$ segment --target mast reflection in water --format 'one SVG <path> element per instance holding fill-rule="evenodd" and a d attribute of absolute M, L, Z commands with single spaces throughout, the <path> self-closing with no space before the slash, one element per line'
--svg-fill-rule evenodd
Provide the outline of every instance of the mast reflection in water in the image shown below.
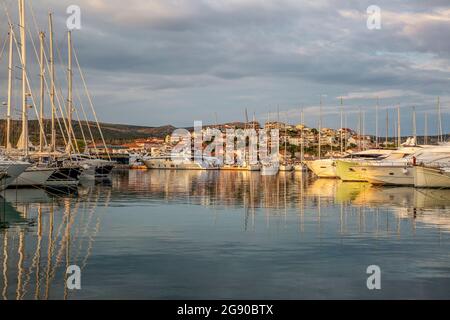
<path fill-rule="evenodd" d="M 357 298 L 450 298 L 450 190 L 373 187 L 365 183 L 346 183 L 336 180 L 317 180 L 301 173 L 281 173 L 276 177 L 262 176 L 258 172 L 175 171 L 121 171 L 114 173 L 110 183 L 79 187 L 78 193 L 56 194 L 38 190 L 5 190 L 0 208 L 0 265 L 1 271 L 0 292 L 2 299 L 118 299 L 169 298 L 192 299 L 209 299 L 232 298 L 238 299 Z M 369 291 L 366 286 L 366 267 L 374 264 L 380 266 L 382 273 L 382 290 Z M 78 265 L 81 270 L 81 290 L 68 290 L 65 285 L 68 265 Z"/>

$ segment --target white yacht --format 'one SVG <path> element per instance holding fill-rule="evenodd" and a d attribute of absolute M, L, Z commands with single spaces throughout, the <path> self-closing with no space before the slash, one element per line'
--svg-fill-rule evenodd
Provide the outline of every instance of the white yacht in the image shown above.
<path fill-rule="evenodd" d="M 58 169 L 45 166 L 32 165 L 34 166 L 30 166 L 15 179 L 11 183 L 8 187 L 18 187 L 22 188 L 29 187 L 44 187 L 47 181 L 53 173 L 54 174 Z"/>
<path fill-rule="evenodd" d="M 28 168 L 32 165 L 28 162 L 22 161 L 17 161 L 0 159 L 0 191 L 2 191 L 11 185 L 12 182 L 18 177 Z"/>
<path fill-rule="evenodd" d="M 164 155 L 158 156 L 144 158 L 143 162 L 148 169 L 160 169 L 183 170 L 215 170 L 219 169 L 219 163 L 217 159 L 212 157 L 204 157 L 200 159 L 194 158 L 194 159 L 189 156 L 179 155 Z"/>
<path fill-rule="evenodd" d="M 404 153 L 404 157 L 399 157 L 395 159 L 388 159 L 378 162 L 374 162 L 369 165 L 365 164 L 353 167 L 354 170 L 365 177 L 366 181 L 376 185 L 414 185 L 416 169 L 414 163 L 423 166 L 438 162 L 445 163 L 450 160 L 450 147 L 431 146 L 418 147 L 415 153 Z M 400 150 L 394 154 L 396 155 L 400 155 L 402 151 Z"/>
<path fill-rule="evenodd" d="M 343 168 L 349 163 L 353 163 L 356 161 L 366 159 L 379 159 L 380 157 L 388 155 L 391 151 L 388 150 L 374 149 L 358 152 L 353 153 L 341 158 L 333 158 L 313 160 L 305 161 L 305 163 L 310 170 L 317 176 L 320 178 L 342 178 L 346 170 Z M 338 165 L 342 168 L 338 169 Z"/>
<path fill-rule="evenodd" d="M 413 167 L 414 175 L 414 186 L 424 188 L 450 188 L 450 145 L 444 145 L 433 148 L 421 156 L 417 156 L 415 159 L 415 166 Z"/>
<path fill-rule="evenodd" d="M 336 159 L 331 158 L 329 159 L 325 159 L 311 160 L 305 161 L 306 166 L 317 176 L 320 178 L 336 178 L 338 177 L 336 171 Z"/>
<path fill-rule="evenodd" d="M 446 164 L 446 166 L 440 166 L 436 167 L 432 166 L 414 166 L 414 186 L 421 188 L 450 188 L 450 164 Z"/>
<path fill-rule="evenodd" d="M 347 156 L 341 159 L 336 159 L 336 173 L 339 178 L 343 181 L 367 181 L 364 177 L 357 173 L 352 167 L 362 162 L 365 163 L 377 161 L 387 158 L 394 150 L 372 149 L 368 150 L 354 153 Z"/>
<path fill-rule="evenodd" d="M 403 178 L 408 176 L 408 172 L 403 172 L 404 165 L 407 161 L 408 156 L 412 155 L 424 147 L 417 146 L 415 147 L 404 147 L 390 152 L 387 156 L 385 155 L 372 159 L 363 159 L 365 160 L 356 159 L 352 161 L 344 161 L 338 165 L 338 171 L 341 176 L 341 179 L 345 181 L 355 181 L 370 182 L 374 184 L 390 184 L 388 183 L 392 178 L 393 174 L 386 175 L 386 168 L 389 167 L 400 168 L 397 172 L 396 176 Z M 384 178 L 379 181 L 376 177 L 381 175 Z"/>

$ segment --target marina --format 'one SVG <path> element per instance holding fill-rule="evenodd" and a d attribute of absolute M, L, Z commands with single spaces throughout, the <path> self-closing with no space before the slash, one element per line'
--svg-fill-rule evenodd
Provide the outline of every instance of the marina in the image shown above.
<path fill-rule="evenodd" d="M 448 31 L 450 10 L 444 6 L 400 5 L 396 2 L 380 8 L 374 5 L 321 2 L 264 1 L 151 1 L 151 5 L 137 0 L 124 4 L 102 0 L 73 4 L 66 1 L 0 0 L 0 300 L 207 300 L 450 299 L 450 142 L 448 81 L 450 72 L 449 48 L 436 47 L 434 30 Z M 180 313 L 190 315 L 218 313 L 212 306 L 194 307 L 182 303 Z M 368 22 L 377 9 L 385 21 L 377 27 Z"/>

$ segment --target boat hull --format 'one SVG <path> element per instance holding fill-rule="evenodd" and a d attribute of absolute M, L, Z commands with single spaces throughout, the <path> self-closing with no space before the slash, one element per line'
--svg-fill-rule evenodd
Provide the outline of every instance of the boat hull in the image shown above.
<path fill-rule="evenodd" d="M 261 175 L 264 176 L 273 176 L 277 174 L 279 170 L 279 167 L 274 165 L 273 166 L 263 165 L 261 168 Z"/>
<path fill-rule="evenodd" d="M 31 166 L 31 164 L 26 162 L 17 162 L 13 163 L 5 163 L 0 165 L 0 169 L 4 174 L 1 180 L 0 187 L 0 191 L 2 191 L 10 186 L 16 179 L 18 177 L 27 169 Z"/>
<path fill-rule="evenodd" d="M 78 185 L 80 176 L 82 171 L 80 167 L 63 167 L 58 169 L 46 180 L 45 186 L 50 187 L 73 187 Z"/>
<path fill-rule="evenodd" d="M 367 180 L 365 176 L 360 171 L 356 171 L 354 168 L 358 166 L 358 162 L 353 161 L 337 160 L 336 163 L 336 171 L 337 175 L 342 181 L 351 182 L 366 182 Z"/>
<path fill-rule="evenodd" d="M 333 159 L 322 159 L 318 160 L 306 161 L 307 166 L 314 174 L 320 178 L 338 178 L 336 171 L 335 160 Z"/>
<path fill-rule="evenodd" d="M 414 185 L 414 175 L 413 168 L 409 166 L 360 166 L 354 169 L 362 174 L 363 174 L 368 182 L 374 185 L 389 185 L 393 186 L 397 185 L 406 186 L 410 186 Z"/>
<path fill-rule="evenodd" d="M 56 170 L 55 168 L 28 168 L 13 181 L 8 187 L 29 187 L 44 186 L 49 178 Z"/>
<path fill-rule="evenodd" d="M 203 166 L 199 163 L 192 161 L 173 161 L 169 159 L 152 159 L 148 160 L 142 160 L 148 169 L 157 169 L 180 170 L 208 170 L 219 169 L 216 167 Z"/>
<path fill-rule="evenodd" d="M 422 188 L 450 188 L 450 171 L 445 171 L 441 169 L 437 168 L 433 168 L 421 166 L 414 166 L 414 186 Z"/>

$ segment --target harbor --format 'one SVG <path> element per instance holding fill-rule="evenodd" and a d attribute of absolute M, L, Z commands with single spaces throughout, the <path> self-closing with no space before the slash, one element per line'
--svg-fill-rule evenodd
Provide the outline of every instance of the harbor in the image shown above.
<path fill-rule="evenodd" d="M 444 50 L 431 45 L 409 48 L 410 38 L 382 48 L 367 48 L 368 24 L 352 39 L 348 26 L 362 21 L 359 10 L 330 4 L 326 17 L 337 15 L 341 20 L 321 26 L 308 18 L 326 10 L 319 4 L 270 4 L 200 1 L 196 6 L 184 1 L 141 3 L 112 12 L 106 0 L 80 5 L 49 1 L 53 9 L 31 0 L 0 0 L 0 300 L 165 300 L 448 299 L 450 295 L 450 100 L 448 93 L 449 63 Z M 431 11 L 411 4 L 417 17 L 407 10 L 397 22 L 392 11 L 386 14 L 388 33 L 396 37 L 421 34 L 406 20 L 449 24 L 448 11 L 440 7 Z M 303 26 L 312 33 L 328 27 L 326 40 L 303 33 Z M 370 270 L 380 270 L 382 277 L 370 284 Z M 342 20 L 341 29 L 330 28 Z M 281 12 L 289 22 L 278 20 Z"/>

